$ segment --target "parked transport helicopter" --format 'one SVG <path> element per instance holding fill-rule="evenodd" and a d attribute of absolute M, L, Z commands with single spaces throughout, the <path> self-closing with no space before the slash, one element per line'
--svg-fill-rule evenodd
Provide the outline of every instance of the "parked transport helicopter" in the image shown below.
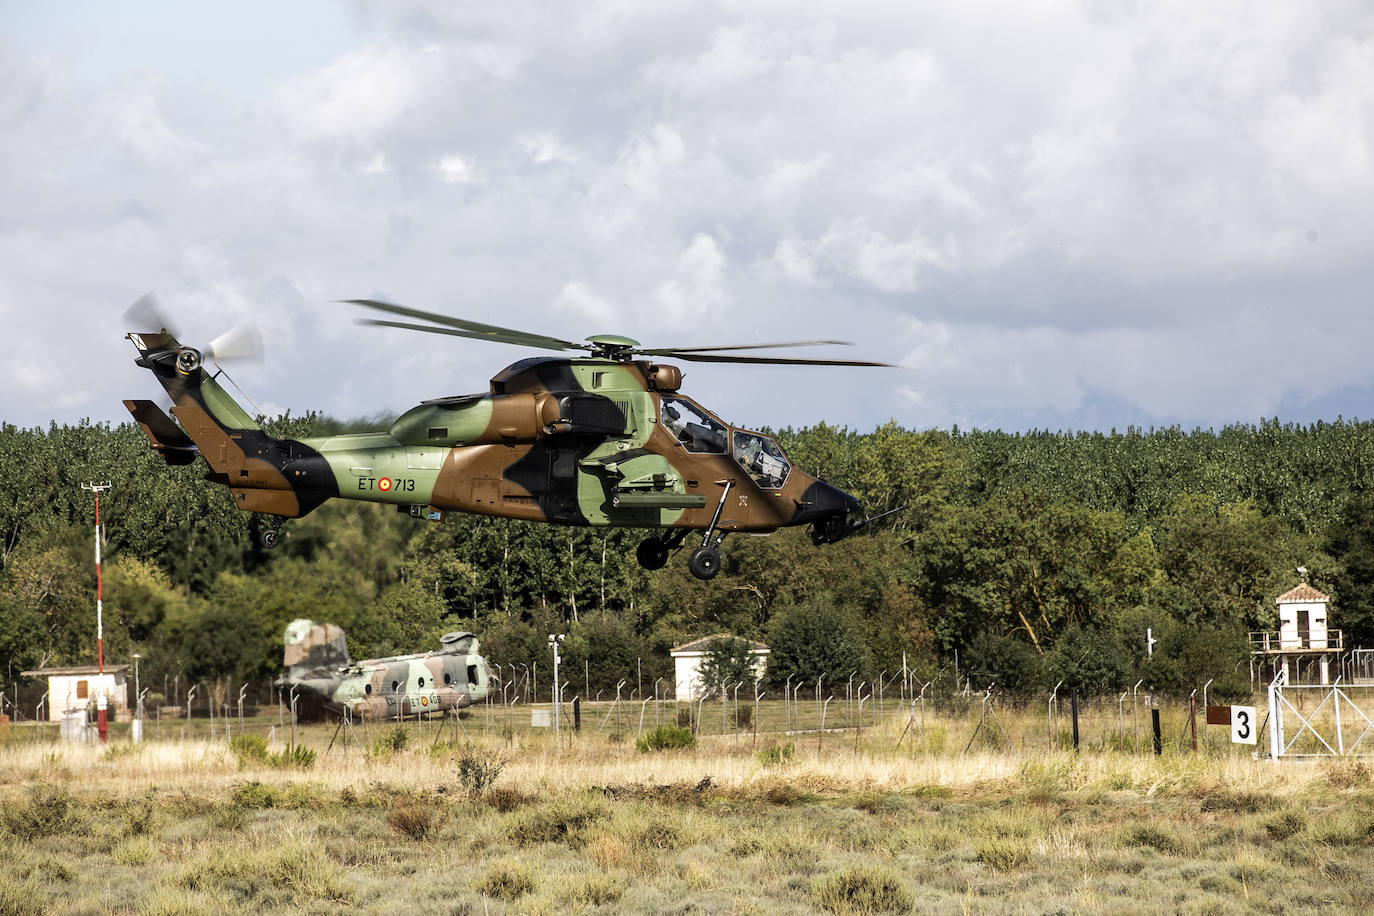
<path fill-rule="evenodd" d="M 438 651 L 353 662 L 347 648 L 344 630 L 338 626 L 299 618 L 288 625 L 284 634 L 284 675 L 275 683 L 278 688 L 296 689 L 304 695 L 308 705 L 361 718 L 383 719 L 457 710 L 485 700 L 493 680 L 485 659 L 478 652 L 478 641 L 471 632 L 454 632 L 443 635 Z"/>
<path fill-rule="evenodd" d="M 691 574 L 706 581 L 719 572 L 721 543 L 730 532 L 768 533 L 785 526 L 809 525 L 813 544 L 835 543 L 871 523 L 854 497 L 793 466 L 772 436 L 731 426 L 681 392 L 683 372 L 658 357 L 695 362 L 868 367 L 889 365 L 865 361 L 742 355 L 732 351 L 842 343 L 823 340 L 741 346 L 645 348 L 630 338 L 601 334 L 581 343 L 474 322 L 373 300 L 348 300 L 351 304 L 415 321 L 369 318 L 362 324 L 493 341 L 555 351 L 584 350 L 590 355 L 525 358 L 492 376 L 488 392 L 430 399 L 403 413 L 386 431 L 299 439 L 273 438 L 227 394 L 203 362 L 222 360 L 259 345 L 231 332 L 202 350 L 180 344 L 145 297 L 125 316 L 162 329 L 128 333 L 139 354 L 136 364 L 151 371 L 172 398 L 171 418 L 150 400 L 124 401 L 150 442 L 169 464 L 188 464 L 201 456 L 210 467 L 209 479 L 228 486 L 239 509 L 283 519 L 303 516 L 331 497 L 395 504 L 400 511 L 436 521 L 454 511 L 565 525 L 641 528 L 653 532 L 637 545 L 637 559 L 646 569 L 659 569 L 696 534 L 701 538 L 687 560 Z M 276 545 L 279 521 L 258 533 L 264 549 Z"/>

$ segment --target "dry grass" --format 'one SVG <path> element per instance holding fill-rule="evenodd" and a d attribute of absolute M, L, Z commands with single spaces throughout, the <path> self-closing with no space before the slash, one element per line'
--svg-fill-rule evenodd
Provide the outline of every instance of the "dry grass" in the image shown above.
<path fill-rule="evenodd" d="M 1368 911 L 1374 904 L 1374 776 L 1361 763 L 1275 766 L 1240 755 L 1170 753 L 1160 758 L 1112 753 L 958 753 L 967 737 L 939 755 L 897 744 L 901 721 L 867 729 L 857 752 L 852 735 L 796 737 L 794 754 L 761 754 L 748 739 L 706 737 L 692 750 L 640 754 L 632 742 L 589 734 L 561 744 L 537 735 L 480 737 L 460 747 L 433 747 L 433 731 L 383 755 L 365 753 L 363 740 L 325 754 L 331 731 L 317 726 L 300 737 L 320 754 L 307 770 L 245 763 L 221 741 L 155 742 L 104 748 L 12 741 L 0 748 L 0 913 L 370 912 L 429 913 L 697 912 L 701 913 L 936 912 Z M 472 760 L 499 761 L 492 784 L 473 791 Z"/>

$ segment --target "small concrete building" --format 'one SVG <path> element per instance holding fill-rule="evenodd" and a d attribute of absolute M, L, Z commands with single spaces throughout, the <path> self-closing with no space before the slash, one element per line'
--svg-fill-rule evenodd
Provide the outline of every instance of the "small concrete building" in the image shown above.
<path fill-rule="evenodd" d="M 49 722 L 60 722 L 64 712 L 70 709 L 84 709 L 102 693 L 106 697 L 112 719 L 118 711 L 128 709 L 127 664 L 105 666 L 103 675 L 95 665 L 54 668 L 43 668 L 21 672 L 26 677 L 45 677 L 48 683 L 47 718 Z"/>
<path fill-rule="evenodd" d="M 701 684 L 699 670 L 710 650 L 711 644 L 717 640 L 738 639 L 730 634 L 719 633 L 697 639 L 672 649 L 669 653 L 674 660 L 675 672 L 675 695 L 677 699 L 695 699 L 700 697 Z M 762 678 L 766 672 L 767 656 L 772 652 L 767 645 L 749 640 L 744 640 L 748 645 L 756 678 Z"/>

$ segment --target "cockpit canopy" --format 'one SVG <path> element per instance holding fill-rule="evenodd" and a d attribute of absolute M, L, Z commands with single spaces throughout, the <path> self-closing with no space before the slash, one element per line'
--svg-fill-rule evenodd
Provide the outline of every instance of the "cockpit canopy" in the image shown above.
<path fill-rule="evenodd" d="M 760 433 L 730 428 L 703 408 L 686 398 L 663 396 L 661 400 L 660 419 L 665 428 L 676 437 L 680 445 L 688 451 L 703 454 L 730 454 L 735 461 L 762 488 L 775 489 L 783 486 L 790 471 L 790 463 L 774 439 Z"/>

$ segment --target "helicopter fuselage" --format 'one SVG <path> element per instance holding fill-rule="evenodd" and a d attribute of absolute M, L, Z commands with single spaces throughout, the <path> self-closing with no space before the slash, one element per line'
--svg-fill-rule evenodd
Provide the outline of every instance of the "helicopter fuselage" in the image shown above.
<path fill-rule="evenodd" d="M 205 458 L 214 480 L 229 487 L 239 509 L 288 518 L 302 516 L 331 497 L 392 504 L 414 516 L 436 519 L 451 511 L 565 525 L 700 530 L 708 533 L 769 532 L 784 526 L 810 524 L 816 544 L 837 540 L 855 527 L 848 517 L 860 511 L 855 498 L 794 467 L 771 436 L 730 426 L 679 392 L 682 374 L 678 367 L 645 361 L 592 358 L 534 358 L 518 361 L 491 378 L 489 392 L 428 400 L 401 415 L 386 431 L 293 440 L 272 437 L 239 407 L 200 364 L 200 355 L 164 333 L 128 335 L 139 351 L 138 364 L 153 371 L 172 398 L 179 427 L 149 401 L 125 401 L 154 448 L 173 464 Z"/>

